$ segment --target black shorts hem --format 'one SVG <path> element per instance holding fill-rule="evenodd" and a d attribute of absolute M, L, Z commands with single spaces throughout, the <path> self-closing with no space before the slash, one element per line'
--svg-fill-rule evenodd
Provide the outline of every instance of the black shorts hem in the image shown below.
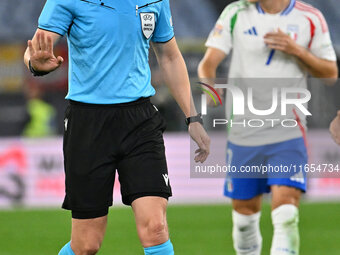
<path fill-rule="evenodd" d="M 63 203 L 62 208 L 62 209 L 71 211 L 72 213 L 72 218 L 79 219 L 87 219 L 96 218 L 104 216 L 108 214 L 109 206 L 110 208 L 113 204 L 113 201 L 111 201 L 106 205 L 108 206 L 104 206 L 95 208 L 78 208 L 70 206 L 66 205 L 68 204 Z"/>
<path fill-rule="evenodd" d="M 136 193 L 128 195 L 122 196 L 122 200 L 123 204 L 130 206 L 131 206 L 132 202 L 137 199 L 142 197 L 151 196 L 161 197 L 167 199 L 167 200 L 172 196 L 171 192 L 138 192 L 140 193 Z"/>
<path fill-rule="evenodd" d="M 107 215 L 108 213 L 109 207 L 108 207 L 104 209 L 101 209 L 93 211 L 84 211 L 72 210 L 72 218 L 77 219 L 90 219 L 102 217 Z"/>

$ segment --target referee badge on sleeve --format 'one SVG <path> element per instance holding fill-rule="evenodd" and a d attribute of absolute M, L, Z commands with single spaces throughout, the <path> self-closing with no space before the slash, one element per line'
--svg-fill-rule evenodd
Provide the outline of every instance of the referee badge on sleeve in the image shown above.
<path fill-rule="evenodd" d="M 152 35 L 155 29 L 155 14 L 153 13 L 140 13 L 141 22 L 142 30 L 143 33 L 147 40 L 148 39 L 152 36 Z"/>

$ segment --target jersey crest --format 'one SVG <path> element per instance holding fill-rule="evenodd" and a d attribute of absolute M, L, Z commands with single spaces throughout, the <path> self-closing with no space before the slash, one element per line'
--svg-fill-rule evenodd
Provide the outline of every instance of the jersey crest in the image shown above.
<path fill-rule="evenodd" d="M 287 28 L 287 32 L 290 37 L 294 40 L 296 41 L 298 37 L 299 27 L 298 25 L 288 25 Z"/>
<path fill-rule="evenodd" d="M 155 13 L 140 13 L 141 24 L 142 28 L 143 35 L 144 35 L 146 39 L 149 39 L 152 35 L 155 29 Z"/>

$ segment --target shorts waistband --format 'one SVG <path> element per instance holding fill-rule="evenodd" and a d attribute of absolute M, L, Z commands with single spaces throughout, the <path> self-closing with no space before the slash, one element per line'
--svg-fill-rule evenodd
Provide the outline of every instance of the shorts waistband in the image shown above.
<path fill-rule="evenodd" d="M 131 102 L 115 104 L 95 104 L 79 102 L 80 101 L 69 100 L 70 105 L 87 107 L 104 108 L 114 108 L 127 107 L 139 105 L 144 104 L 148 102 L 150 102 L 150 97 L 142 97 L 137 100 Z"/>

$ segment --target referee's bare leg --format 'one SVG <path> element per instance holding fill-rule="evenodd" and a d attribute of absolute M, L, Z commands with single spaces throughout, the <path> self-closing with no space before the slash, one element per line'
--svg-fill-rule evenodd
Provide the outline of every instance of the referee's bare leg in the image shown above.
<path fill-rule="evenodd" d="M 107 216 L 100 217 L 91 219 L 72 219 L 71 247 L 75 255 L 93 255 L 97 253 L 102 243 L 105 234 L 107 223 Z"/>
<path fill-rule="evenodd" d="M 153 247 L 166 243 L 169 239 L 169 235 L 166 217 L 167 199 L 160 197 L 147 196 L 147 197 L 138 198 L 132 202 L 132 207 L 135 217 L 137 232 L 141 243 L 144 248 Z M 93 255 L 97 253 L 100 248 L 102 242 L 105 234 L 107 222 L 107 216 L 91 219 L 72 219 L 72 223 L 71 248 L 76 255 Z"/>
<path fill-rule="evenodd" d="M 142 197 L 137 199 L 132 202 L 132 208 L 135 216 L 137 231 L 139 238 L 141 243 L 144 248 L 152 247 L 158 245 L 163 244 L 169 240 L 168 226 L 167 225 L 166 215 L 167 199 L 160 197 L 148 196 L 146 197 Z"/>

